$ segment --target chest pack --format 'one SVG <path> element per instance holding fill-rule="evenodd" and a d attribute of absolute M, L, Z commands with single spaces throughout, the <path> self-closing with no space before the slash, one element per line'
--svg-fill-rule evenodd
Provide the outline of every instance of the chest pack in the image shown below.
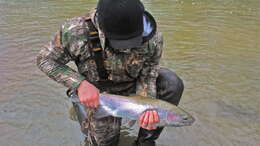
<path fill-rule="evenodd" d="M 97 71 L 100 78 L 102 79 L 106 79 L 108 78 L 108 74 L 106 68 L 105 70 L 103 54 L 104 52 L 101 46 L 101 45 L 99 37 L 98 31 L 94 25 L 90 18 L 85 20 L 88 27 L 89 28 L 87 33 L 88 47 L 90 50 L 92 57 L 95 62 L 97 67 Z"/>

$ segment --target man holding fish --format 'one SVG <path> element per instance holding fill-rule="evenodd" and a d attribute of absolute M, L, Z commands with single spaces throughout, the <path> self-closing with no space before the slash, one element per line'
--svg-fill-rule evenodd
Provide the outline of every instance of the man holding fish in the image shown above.
<path fill-rule="evenodd" d="M 121 118 L 110 116 L 99 119 L 90 118 L 91 116 L 100 105 L 100 93 L 104 92 L 112 94 L 128 96 L 133 95 L 137 95 L 160 99 L 178 106 L 184 88 L 182 80 L 173 72 L 167 69 L 160 68 L 159 63 L 161 57 L 163 44 L 162 36 L 157 30 L 157 26 L 153 17 L 149 12 L 145 11 L 143 4 L 138 0 L 99 0 L 97 9 L 91 11 L 85 15 L 67 20 L 56 34 L 51 42 L 41 50 L 37 58 L 37 64 L 39 68 L 51 78 L 69 88 L 70 93 L 77 95 L 81 103 L 87 107 L 88 120 L 80 116 L 81 109 L 74 103 L 75 108 L 78 113 L 78 118 L 82 128 L 82 132 L 86 135 L 86 142 L 88 145 L 109 146 L 115 146 L 118 144 L 120 132 Z M 160 120 L 157 110 L 151 109 L 142 113 L 139 118 L 140 131 L 134 145 L 141 146 L 155 146 L 155 142 L 164 128 L 155 126 Z M 66 65 L 69 61 L 74 61 L 78 68 L 78 72 Z"/>

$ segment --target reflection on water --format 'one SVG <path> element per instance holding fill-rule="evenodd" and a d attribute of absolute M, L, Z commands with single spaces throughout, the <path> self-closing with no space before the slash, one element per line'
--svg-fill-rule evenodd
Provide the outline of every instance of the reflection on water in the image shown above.
<path fill-rule="evenodd" d="M 193 114 L 197 120 L 193 126 L 180 128 L 167 128 L 158 141 L 160 146 L 185 145 L 242 145 L 260 145 L 260 75 L 260 0 L 214 0 L 143 0 L 147 9 L 154 15 L 157 20 L 159 28 L 164 34 L 164 53 L 161 65 L 175 70 L 183 79 L 185 83 L 185 91 L 180 105 Z M 83 138 L 80 132 L 77 122 L 70 120 L 69 115 L 70 102 L 65 98 L 65 88 L 48 79 L 45 75 L 38 70 L 35 64 L 35 57 L 40 48 L 49 41 L 51 37 L 59 28 L 66 18 L 81 15 L 96 5 L 96 0 L 0 0 L 0 88 L 0 143 L 5 146 L 36 145 L 48 145 L 52 146 L 63 145 L 80 145 Z M 134 139 L 138 128 L 122 130 L 121 146 L 126 146 Z"/>

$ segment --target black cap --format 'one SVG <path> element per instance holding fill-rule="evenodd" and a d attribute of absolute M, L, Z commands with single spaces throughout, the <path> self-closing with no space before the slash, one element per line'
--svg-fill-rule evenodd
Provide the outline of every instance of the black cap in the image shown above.
<path fill-rule="evenodd" d="M 109 40 L 109 44 L 114 48 L 131 48 L 141 46 L 143 40 L 142 36 L 143 30 L 143 23 L 144 7 L 142 3 L 138 0 L 99 0 L 97 7 L 98 20 L 100 27 L 104 33 L 106 38 Z"/>

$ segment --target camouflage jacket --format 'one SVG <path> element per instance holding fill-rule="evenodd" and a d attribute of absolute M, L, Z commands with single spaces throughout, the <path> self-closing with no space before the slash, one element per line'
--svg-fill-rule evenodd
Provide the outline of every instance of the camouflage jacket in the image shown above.
<path fill-rule="evenodd" d="M 39 68 L 51 78 L 69 88 L 76 88 L 82 80 L 86 80 L 100 88 L 102 87 L 101 80 L 99 77 L 97 70 L 97 66 L 92 56 L 92 53 L 88 47 L 87 35 L 88 29 L 86 22 L 87 19 L 90 19 L 98 30 L 99 36 L 103 50 L 104 66 L 109 75 L 107 81 L 113 84 L 102 90 L 109 92 L 127 89 L 128 84 L 122 85 L 122 83 L 134 83 L 136 87 L 136 94 L 144 96 L 156 97 L 156 79 L 158 75 L 159 61 L 161 57 L 163 40 L 161 35 L 157 33 L 148 41 L 143 43 L 142 47 L 136 48 L 132 48 L 116 49 L 105 46 L 105 38 L 103 32 L 100 30 L 95 15 L 96 13 L 94 9 L 86 15 L 69 19 L 63 24 L 60 30 L 56 34 L 49 44 L 42 48 L 37 57 L 37 64 Z M 75 61 L 78 68 L 78 72 L 66 65 L 70 61 Z"/>

